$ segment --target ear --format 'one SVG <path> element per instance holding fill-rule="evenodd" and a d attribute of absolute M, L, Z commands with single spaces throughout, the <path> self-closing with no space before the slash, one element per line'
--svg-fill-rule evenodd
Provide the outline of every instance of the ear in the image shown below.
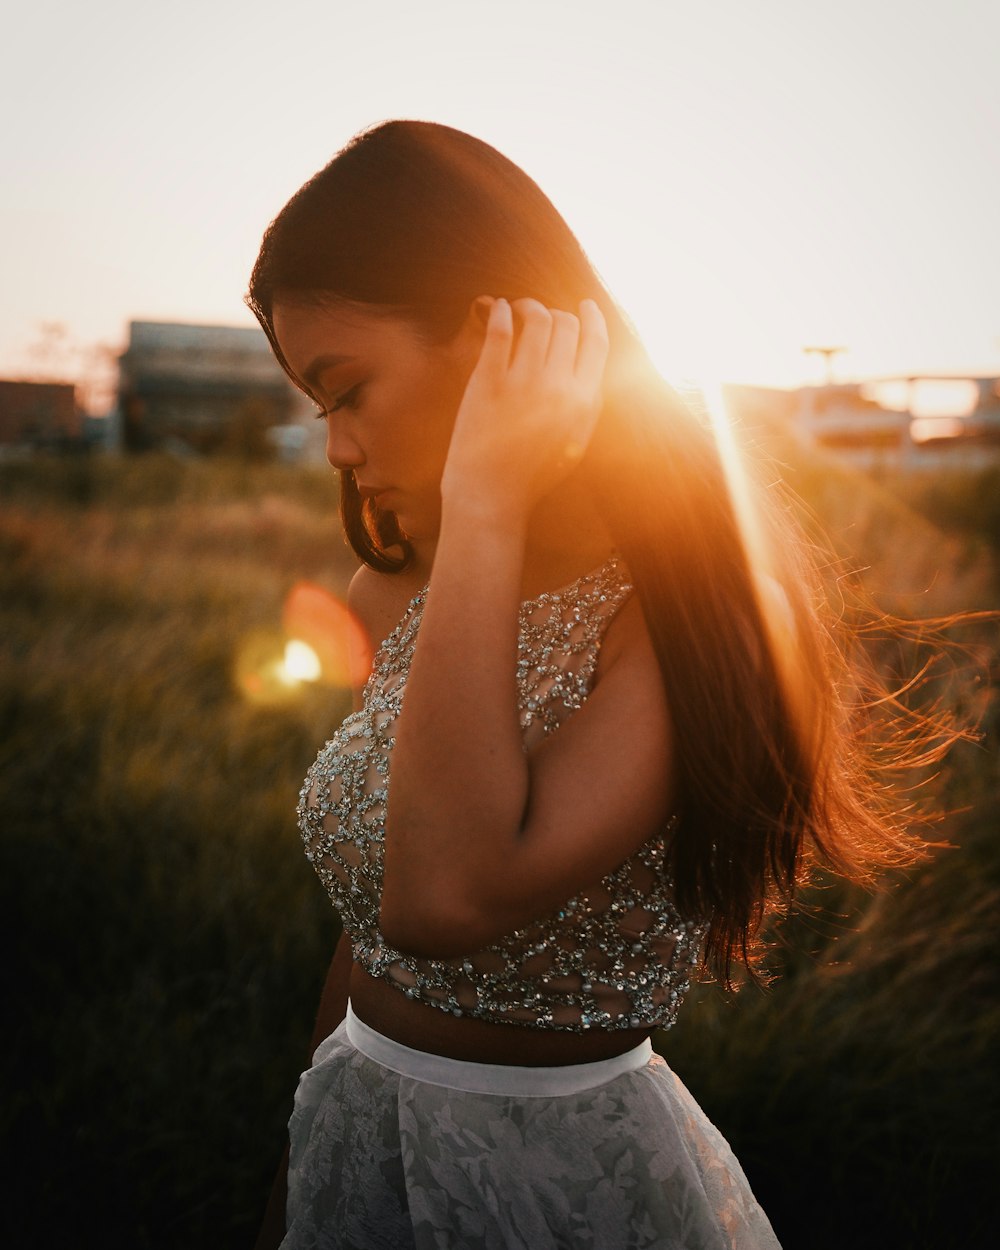
<path fill-rule="evenodd" d="M 490 296 L 479 296 L 471 302 L 465 318 L 459 329 L 448 345 L 447 349 L 455 364 L 469 375 L 478 361 L 481 352 L 491 308 L 495 300 Z"/>

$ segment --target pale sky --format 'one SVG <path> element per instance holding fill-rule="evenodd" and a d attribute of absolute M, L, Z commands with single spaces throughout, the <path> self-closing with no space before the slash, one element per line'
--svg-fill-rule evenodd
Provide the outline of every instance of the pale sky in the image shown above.
<path fill-rule="evenodd" d="M 426 118 L 458 126 L 493 143 L 532 174 L 564 214 L 668 376 L 793 385 L 817 377 L 801 348 L 819 342 L 847 345 L 837 370 L 843 378 L 904 371 L 1000 372 L 1000 10 L 997 0 L 591 0 L 209 0 L 91 0 L 86 4 L 25 0 L 3 19 L 0 274 L 0 375 L 27 375 L 41 322 L 63 322 L 76 343 L 124 346 L 129 318 L 252 325 L 241 300 L 263 228 L 289 196 L 359 128 L 393 115 Z"/>

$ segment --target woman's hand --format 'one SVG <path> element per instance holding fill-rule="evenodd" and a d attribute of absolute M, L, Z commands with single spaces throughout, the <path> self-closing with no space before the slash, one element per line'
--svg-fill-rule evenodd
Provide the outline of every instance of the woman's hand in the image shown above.
<path fill-rule="evenodd" d="M 572 472 L 587 448 L 601 410 L 601 384 L 608 353 L 608 335 L 604 316 L 594 300 L 582 301 L 578 315 L 550 309 L 530 298 L 510 303 L 501 299 L 492 303 L 481 352 L 459 406 L 442 480 L 444 506 L 457 502 L 488 510 L 499 519 L 526 520 L 534 504 Z M 521 332 L 515 343 L 514 312 L 521 319 Z"/>

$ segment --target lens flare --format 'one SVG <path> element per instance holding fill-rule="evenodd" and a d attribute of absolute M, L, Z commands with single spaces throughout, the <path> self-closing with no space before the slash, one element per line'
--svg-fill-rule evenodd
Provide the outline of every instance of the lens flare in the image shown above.
<path fill-rule="evenodd" d="M 318 656 L 311 646 L 297 639 L 292 639 L 286 644 L 283 661 L 283 667 L 290 680 L 302 682 L 315 682 L 322 676 L 322 666 Z"/>
<path fill-rule="evenodd" d="M 294 585 L 285 600 L 282 617 L 285 636 L 310 651 L 319 667 L 318 675 L 304 680 L 317 680 L 343 687 L 354 687 L 363 683 L 371 669 L 372 653 L 366 632 L 346 605 L 332 592 L 311 582 L 301 581 Z M 305 654 L 297 649 L 294 655 L 301 657 Z M 302 658 L 291 661 L 296 664 L 305 662 Z"/>
<path fill-rule="evenodd" d="M 279 629 L 254 631 L 243 638 L 236 656 L 234 673 L 236 685 L 249 702 L 264 706 L 286 703 L 300 694 L 302 682 L 287 669 L 285 660 L 288 642 Z"/>
<path fill-rule="evenodd" d="M 293 586 L 283 605 L 281 626 L 255 631 L 242 640 L 235 659 L 235 682 L 249 702 L 265 705 L 285 703 L 302 695 L 306 685 L 319 683 L 344 688 L 358 687 L 366 680 L 371 668 L 372 654 L 366 632 L 348 608 L 332 592 L 312 583 L 301 581 Z"/>

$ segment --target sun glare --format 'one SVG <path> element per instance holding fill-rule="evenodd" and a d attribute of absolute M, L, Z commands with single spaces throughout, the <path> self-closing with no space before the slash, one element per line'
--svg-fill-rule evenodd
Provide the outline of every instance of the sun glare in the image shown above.
<path fill-rule="evenodd" d="M 738 528 L 751 572 L 759 609 L 766 630 L 772 656 L 787 706 L 797 728 L 799 740 L 808 752 L 811 737 L 811 713 L 805 695 L 808 684 L 803 679 L 796 636 L 796 625 L 772 538 L 768 534 L 756 495 L 756 488 L 748 476 L 736 431 L 726 405 L 722 384 L 714 381 L 701 384 L 700 392 L 714 433 Z"/>
<path fill-rule="evenodd" d="M 320 680 L 343 687 L 357 686 L 365 680 L 371 668 L 371 648 L 365 631 L 348 607 L 330 591 L 313 583 L 302 581 L 295 584 L 285 600 L 282 619 L 286 637 L 297 640 L 295 645 L 309 651 L 320 670 Z M 296 651 L 297 657 L 305 653 Z"/>
<path fill-rule="evenodd" d="M 288 642 L 285 648 L 283 663 L 284 671 L 292 681 L 313 682 L 319 680 L 322 674 L 322 667 L 318 655 L 307 643 L 294 639 Z"/>
<path fill-rule="evenodd" d="M 365 632 L 351 612 L 332 592 L 308 582 L 294 584 L 283 605 L 281 626 L 256 631 L 242 640 L 235 659 L 235 683 L 250 702 L 265 705 L 283 703 L 300 695 L 307 684 L 321 683 L 344 689 L 362 684 L 370 671 L 371 651 Z"/>
<path fill-rule="evenodd" d="M 773 557 L 765 540 L 733 425 L 726 406 L 722 384 L 716 380 L 702 381 L 700 388 L 701 397 L 709 416 L 737 520 L 752 569 L 773 577 Z"/>

